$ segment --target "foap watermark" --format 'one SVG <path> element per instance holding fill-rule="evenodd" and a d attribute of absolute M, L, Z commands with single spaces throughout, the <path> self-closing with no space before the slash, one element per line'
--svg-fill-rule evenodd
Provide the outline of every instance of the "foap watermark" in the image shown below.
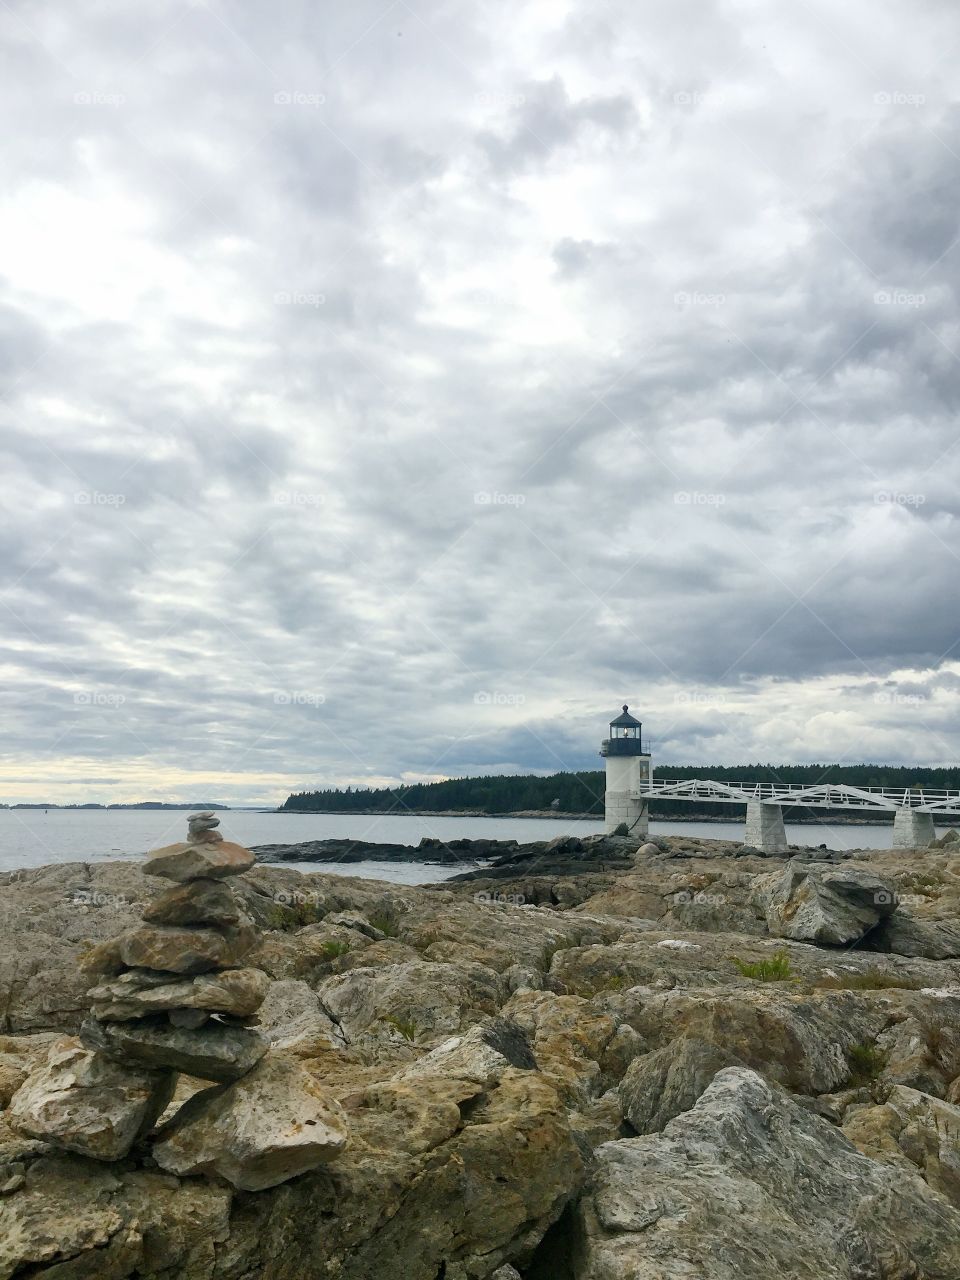
<path fill-rule="evenodd" d="M 892 905 L 896 907 L 905 906 L 919 906 L 927 903 L 929 899 L 919 894 L 901 893 L 891 890 L 879 890 L 873 894 L 874 904 L 879 906 Z"/>
<path fill-rule="evenodd" d="M 126 495 L 121 493 L 102 492 L 95 490 L 82 490 L 74 493 L 73 498 L 74 504 L 78 506 L 87 506 L 111 508 L 118 508 L 126 504 Z"/>
<path fill-rule="evenodd" d="M 874 293 L 873 298 L 874 304 L 880 306 L 894 306 L 918 309 L 924 306 L 928 300 L 925 293 L 896 288 L 892 289 L 881 289 Z"/>
<path fill-rule="evenodd" d="M 879 691 L 873 695 L 873 701 L 879 705 L 912 706 L 920 706 L 927 701 L 925 695 L 913 693 L 907 694 L 891 691 Z"/>
<path fill-rule="evenodd" d="M 297 890 L 279 890 L 273 896 L 273 900 L 276 905 L 289 907 L 316 906 L 322 905 L 325 899 L 321 892 L 314 890 L 305 891 Z"/>
<path fill-rule="evenodd" d="M 679 291 L 674 294 L 674 304 L 679 307 L 697 306 L 706 307 L 719 307 L 724 305 L 727 299 L 723 293 L 715 293 L 700 291 Z"/>
<path fill-rule="evenodd" d="M 676 491 L 673 495 L 673 501 L 675 505 L 683 505 L 711 507 L 719 507 L 726 504 L 726 497 L 723 493 L 694 491 Z"/>
<path fill-rule="evenodd" d="M 273 294 L 274 305 L 319 308 L 325 304 L 326 298 L 322 292 L 314 292 L 295 290 L 279 290 Z"/>
<path fill-rule="evenodd" d="M 682 890 L 671 895 L 671 900 L 674 905 L 686 905 L 691 904 L 698 905 L 719 906 L 725 904 L 726 900 L 725 895 L 709 893 L 704 891 L 696 891 Z"/>
<path fill-rule="evenodd" d="M 676 106 L 709 108 L 722 106 L 726 98 L 722 93 L 710 91 L 688 90 L 681 90 L 674 93 L 673 100 Z"/>
<path fill-rule="evenodd" d="M 113 894 L 91 889 L 75 889 L 70 895 L 67 901 L 70 905 L 88 909 L 127 907 L 134 905 L 129 898 L 122 894 Z"/>
<path fill-rule="evenodd" d="M 125 695 L 113 691 L 95 689 L 91 690 L 79 691 L 73 694 L 73 702 L 75 706 L 117 708 L 123 705 L 126 701 Z"/>
<path fill-rule="evenodd" d="M 479 91 L 475 96 L 475 101 L 481 108 L 506 109 L 515 109 L 525 104 L 527 100 L 524 94 L 511 91 L 497 90 Z"/>
<path fill-rule="evenodd" d="M 323 705 L 326 700 L 325 695 L 317 692 L 300 690 L 278 691 L 273 696 L 274 704 L 282 706 L 309 706 L 318 707 Z"/>
<path fill-rule="evenodd" d="M 699 706 L 720 705 L 726 702 L 725 695 L 718 693 L 711 693 L 707 691 L 685 690 L 677 693 L 674 698 L 674 704 Z"/>
<path fill-rule="evenodd" d="M 81 90 L 72 95 L 74 104 L 80 106 L 88 106 L 118 108 L 126 102 L 126 97 L 122 93 L 112 92 Z"/>
<path fill-rule="evenodd" d="M 520 893 L 507 894 L 487 891 L 481 891 L 473 894 L 473 900 L 477 903 L 486 905 L 493 904 L 504 904 L 518 906 L 525 904 L 525 896 Z"/>
<path fill-rule="evenodd" d="M 926 503 L 926 495 L 921 493 L 893 490 L 879 490 L 874 495 L 874 504 L 884 506 L 888 505 L 918 508 Z"/>
<path fill-rule="evenodd" d="M 883 106 L 898 106 L 919 107 L 925 105 L 927 99 L 925 94 L 900 90 L 888 90 L 875 93 L 873 99 L 875 104 Z"/>
<path fill-rule="evenodd" d="M 474 704 L 479 705 L 506 706 L 520 706 L 526 703 L 525 695 L 519 693 L 500 691 L 479 691 L 474 694 L 473 699 Z"/>
<path fill-rule="evenodd" d="M 316 492 L 296 490 L 282 490 L 273 494 L 273 500 L 275 504 L 283 506 L 300 507 L 321 507 L 325 501 L 325 495 Z"/>
<path fill-rule="evenodd" d="M 326 103 L 326 95 L 321 92 L 308 92 L 297 90 L 283 90 L 275 92 L 273 99 L 274 105 L 319 108 Z"/>
<path fill-rule="evenodd" d="M 506 493 L 498 491 L 480 491 L 473 494 L 474 505 L 495 506 L 513 506 L 518 507 L 524 505 L 526 501 L 526 495 L 518 493 Z"/>

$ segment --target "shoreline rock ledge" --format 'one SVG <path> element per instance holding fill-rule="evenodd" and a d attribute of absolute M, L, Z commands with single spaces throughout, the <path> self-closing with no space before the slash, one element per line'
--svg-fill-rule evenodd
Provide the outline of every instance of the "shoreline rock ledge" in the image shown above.
<path fill-rule="evenodd" d="M 144 909 L 142 924 L 92 951 L 85 967 L 101 980 L 90 990 L 91 1014 L 81 1024 L 78 1038 L 62 1038 L 51 1046 L 46 1063 L 27 1078 L 10 1102 L 9 1118 L 22 1133 L 73 1153 L 108 1161 L 121 1159 L 151 1130 L 174 1096 L 178 1073 L 216 1085 L 196 1093 L 155 1135 L 154 1160 L 174 1173 L 215 1173 L 243 1190 L 258 1190 L 281 1183 L 334 1157 L 347 1143 L 347 1127 L 341 1108 L 299 1063 L 269 1052 L 269 1044 L 257 1029 L 257 1013 L 271 985 L 267 973 L 242 963 L 261 940 L 260 931 L 241 910 L 227 880 L 254 867 L 253 853 L 222 838 L 213 813 L 198 813 L 188 819 L 188 840 L 153 851 L 142 866 L 145 873 L 174 883 Z"/>

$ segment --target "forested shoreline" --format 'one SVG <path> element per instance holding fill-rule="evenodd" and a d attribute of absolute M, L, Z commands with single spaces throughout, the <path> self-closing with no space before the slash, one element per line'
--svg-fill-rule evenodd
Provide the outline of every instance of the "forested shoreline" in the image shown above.
<path fill-rule="evenodd" d="M 600 770 L 546 775 L 496 775 L 455 779 L 390 788 L 331 788 L 293 794 L 280 806 L 280 812 L 380 813 L 471 811 L 489 815 L 556 810 L 562 813 L 601 817 L 603 813 L 604 773 Z M 749 764 L 730 766 L 698 765 L 657 765 L 656 777 L 682 779 L 701 777 L 732 783 L 752 781 L 812 784 L 830 782 L 862 787 L 895 787 L 960 788 L 960 767 L 912 767 L 871 764 L 789 765 Z M 651 801 L 650 814 L 662 817 L 735 817 L 743 811 L 743 805 L 670 800 Z M 821 821 L 829 813 L 850 817 L 850 810 L 797 810 L 792 811 L 794 818 L 816 815 Z"/>

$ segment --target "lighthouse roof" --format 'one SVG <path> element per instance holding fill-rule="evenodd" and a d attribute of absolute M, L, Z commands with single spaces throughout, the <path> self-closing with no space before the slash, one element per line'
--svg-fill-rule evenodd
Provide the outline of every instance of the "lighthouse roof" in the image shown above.
<path fill-rule="evenodd" d="M 628 705 L 623 703 L 622 710 L 622 714 L 618 716 L 610 722 L 610 727 L 641 727 L 641 722 L 633 716 L 629 714 Z"/>

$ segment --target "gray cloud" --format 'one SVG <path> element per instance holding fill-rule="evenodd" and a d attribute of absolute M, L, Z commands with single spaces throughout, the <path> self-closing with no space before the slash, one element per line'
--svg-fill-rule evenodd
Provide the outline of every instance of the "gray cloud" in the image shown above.
<path fill-rule="evenodd" d="M 828 7 L 735 9 L 726 2 L 581 6 L 560 17 L 487 5 L 482 12 L 289 5 L 276 12 L 215 0 L 137 12 L 102 4 L 81 23 L 61 3 L 8 5 L 4 208 L 0 209 L 0 448 L 4 480 L 0 657 L 4 670 L 1 798 L 37 798 L 50 785 L 67 799 L 216 797 L 269 803 L 306 784 L 593 766 L 605 721 L 625 698 L 641 712 L 661 760 L 954 760 L 960 676 L 957 395 L 960 139 L 946 5 L 851 6 L 840 19 Z"/>

